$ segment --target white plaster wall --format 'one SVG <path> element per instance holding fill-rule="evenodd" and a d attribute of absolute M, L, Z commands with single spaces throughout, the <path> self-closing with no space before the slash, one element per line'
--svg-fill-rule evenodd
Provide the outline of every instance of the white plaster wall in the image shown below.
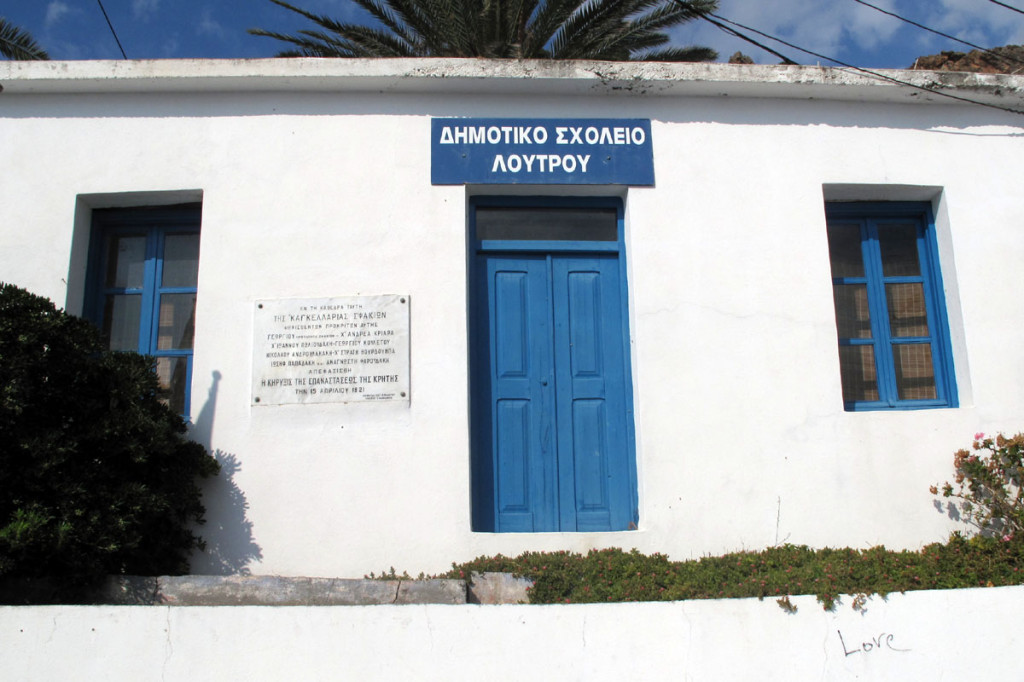
<path fill-rule="evenodd" d="M 1017 264 L 1024 260 L 1024 206 L 1018 201 L 1024 141 L 1013 117 L 979 108 L 730 98 L 464 95 L 429 91 L 421 94 L 300 93 L 18 94 L 0 108 L 0 157 L 11 172 L 0 185 L 0 276 L 78 310 L 83 271 L 69 266 L 88 229 L 88 207 L 132 202 L 135 192 L 202 192 L 203 217 L 193 394 L 193 435 L 225 462 L 225 474 L 207 486 L 209 553 L 195 558 L 195 571 L 351 576 L 384 569 L 436 572 L 481 554 L 618 546 L 682 558 L 778 543 L 910 547 L 943 539 L 953 526 L 933 507 L 928 485 L 951 478 L 952 451 L 968 444 L 973 432 L 1024 429 L 1024 310 Z M 652 119 L 657 186 L 608 190 L 625 196 L 641 521 L 639 531 L 613 534 L 477 534 L 470 532 L 465 252 L 466 196 L 488 189 L 430 186 L 429 125 L 431 116 L 632 117 Z M 908 187 L 926 187 L 945 219 L 943 263 L 962 406 L 954 409 L 849 414 L 842 409 L 823 207 L 824 187 L 901 186 L 882 198 L 903 199 Z M 310 298 L 381 293 L 411 295 L 411 403 L 250 407 L 252 301 L 264 298 Z M 505 188 L 501 192 L 574 192 L 574 188 Z"/>
<path fill-rule="evenodd" d="M 1024 606 L 1024 587 L 897 594 L 869 599 L 863 612 L 852 610 L 849 597 L 833 612 L 825 612 L 812 596 L 792 598 L 799 611 L 787 614 L 772 600 L 744 600 L 540 606 L 193 607 L 0 607 L 0 680 L 34 682 L 102 679 L 111 682 L 269 680 L 625 680 L 834 680 L 879 679 L 908 681 L 1014 679 L 1019 667 L 1019 614 Z"/>

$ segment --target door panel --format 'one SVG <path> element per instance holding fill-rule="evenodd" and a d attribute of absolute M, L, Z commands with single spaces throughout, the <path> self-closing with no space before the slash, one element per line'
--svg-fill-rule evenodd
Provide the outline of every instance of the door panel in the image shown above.
<path fill-rule="evenodd" d="M 625 350 L 618 254 L 581 256 L 552 254 L 480 254 L 479 258 L 487 304 L 476 307 L 479 325 L 486 323 L 487 334 L 478 332 L 477 356 L 486 366 L 486 381 L 476 380 L 481 404 L 475 426 L 491 432 L 476 435 L 475 442 L 486 450 L 476 456 L 486 459 L 478 469 L 493 472 L 490 497 L 495 531 L 578 531 L 626 530 L 635 518 L 634 486 L 631 473 L 632 444 L 628 441 Z M 477 485 L 489 485 L 478 477 Z"/>
<path fill-rule="evenodd" d="M 531 505 L 535 495 L 531 494 L 531 483 L 533 476 L 530 470 L 531 432 L 531 404 L 529 400 L 502 399 L 498 401 L 495 411 L 496 434 L 495 439 L 497 470 L 496 476 L 499 516 L 502 527 L 522 531 L 533 531 L 535 523 Z"/>
<path fill-rule="evenodd" d="M 506 531 L 531 531 L 549 528 L 554 523 L 556 504 L 553 494 L 555 483 L 555 462 L 551 440 L 553 411 L 550 381 L 550 299 L 546 261 L 543 257 L 510 255 L 487 258 L 487 276 L 490 317 L 491 396 L 493 432 L 490 439 L 494 460 L 497 526 Z"/>
<path fill-rule="evenodd" d="M 561 495 L 562 526 L 564 530 L 625 530 L 632 519 L 630 482 L 625 425 L 624 336 L 618 272 L 619 263 L 617 256 L 572 257 L 555 255 L 552 260 L 555 337 L 554 345 L 561 481 L 566 482 Z"/>

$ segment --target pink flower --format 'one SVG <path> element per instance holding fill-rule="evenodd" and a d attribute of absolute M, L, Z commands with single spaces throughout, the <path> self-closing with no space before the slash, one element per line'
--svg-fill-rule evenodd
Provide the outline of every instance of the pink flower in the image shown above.
<path fill-rule="evenodd" d="M 1002 537 L 1002 541 L 1005 542 L 1009 542 L 1012 538 L 1013 537 L 1009 534 L 1007 534 Z"/>
<path fill-rule="evenodd" d="M 982 432 L 978 432 L 974 434 L 974 440 L 980 440 L 984 437 L 984 433 Z"/>

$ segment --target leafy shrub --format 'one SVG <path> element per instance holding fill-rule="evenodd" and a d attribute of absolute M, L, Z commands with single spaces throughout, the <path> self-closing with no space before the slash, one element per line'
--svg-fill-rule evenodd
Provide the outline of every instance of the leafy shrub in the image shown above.
<path fill-rule="evenodd" d="M 976 527 L 982 535 L 999 537 L 1005 540 L 1024 535 L 1024 490 L 1022 486 L 1024 446 L 1024 432 L 1009 438 L 1000 433 L 994 439 L 977 432 L 970 451 L 962 449 L 954 454 L 955 486 L 947 481 L 940 489 L 951 511 Z M 931 486 L 931 494 L 939 494 L 939 486 Z"/>
<path fill-rule="evenodd" d="M 70 594 L 105 574 L 158 574 L 186 572 L 190 552 L 203 544 L 190 528 L 204 519 L 196 478 L 214 475 L 219 467 L 202 446 L 184 439 L 185 422 L 161 402 L 152 359 L 136 354 L 104 351 L 96 330 L 87 322 L 58 310 L 47 300 L 10 285 L 0 283 L 0 578 L 47 577 L 55 579 L 63 594 Z"/>
<path fill-rule="evenodd" d="M 858 595 L 924 589 L 947 589 L 1024 583 L 1024 541 L 1003 542 L 994 538 L 967 538 L 954 534 L 946 544 L 930 544 L 918 552 L 886 550 L 883 546 L 864 550 L 830 549 L 813 550 L 805 546 L 784 545 L 757 552 L 739 552 L 692 561 L 671 561 L 662 554 L 647 555 L 615 549 L 592 550 L 585 555 L 567 552 L 528 552 L 516 557 L 482 557 L 453 567 L 444 577 L 467 578 L 474 572 L 497 571 L 526 576 L 535 582 L 530 592 L 530 603 L 579 603 L 761 597 L 781 599 L 787 595 L 814 594 L 825 607 L 831 609 L 843 594 Z"/>

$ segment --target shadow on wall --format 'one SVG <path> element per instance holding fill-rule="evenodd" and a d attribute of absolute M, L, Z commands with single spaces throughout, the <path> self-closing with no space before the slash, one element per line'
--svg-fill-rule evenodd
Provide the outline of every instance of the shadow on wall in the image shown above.
<path fill-rule="evenodd" d="M 207 545 L 205 551 L 194 555 L 192 559 L 192 573 L 213 575 L 249 574 L 249 564 L 262 558 L 261 548 L 254 542 L 252 534 L 253 523 L 247 518 L 248 504 L 242 491 L 233 479 L 241 467 L 236 455 L 217 450 L 213 453 L 222 468 L 219 475 L 203 483 L 203 501 L 207 510 L 207 523 L 197 531 Z"/>
<path fill-rule="evenodd" d="M 201 482 L 203 503 L 206 508 L 206 524 L 198 528 L 197 532 L 206 544 L 206 550 L 192 555 L 191 573 L 216 575 L 249 574 L 249 564 L 262 558 L 261 548 L 254 542 L 252 533 L 253 525 L 247 517 L 248 503 L 243 492 L 235 482 L 235 476 L 242 469 L 237 455 L 216 449 L 213 453 L 221 468 L 219 475 Z M 212 439 L 213 423 L 219 384 L 222 374 L 214 370 L 207 399 L 193 423 L 190 437 L 208 447 Z"/>

